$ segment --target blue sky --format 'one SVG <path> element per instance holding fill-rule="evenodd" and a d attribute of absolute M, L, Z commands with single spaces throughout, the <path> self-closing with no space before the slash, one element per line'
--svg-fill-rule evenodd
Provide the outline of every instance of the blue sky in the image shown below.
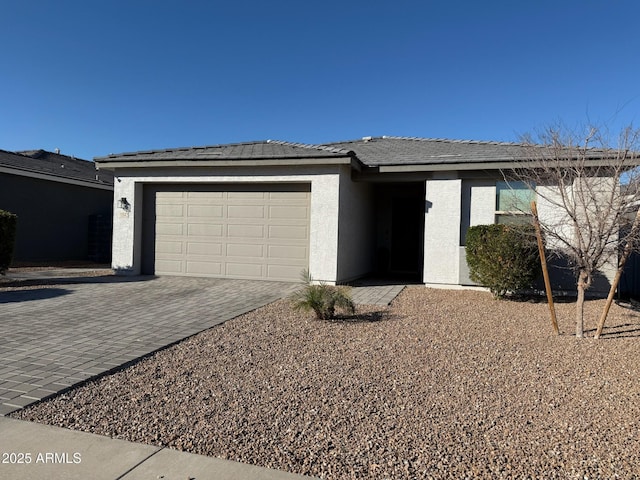
<path fill-rule="evenodd" d="M 637 32 L 640 2 L 608 0 L 468 1 L 289 0 L 251 1 L 128 0 L 92 1 L 0 0 L 0 49 L 0 150 L 61 149 L 62 153 L 87 158 L 129 151 L 271 139 L 318 143 L 384 135 L 511 141 L 559 120 L 571 126 L 588 121 L 607 124 L 614 131 L 630 123 L 640 124 L 640 36 Z"/>

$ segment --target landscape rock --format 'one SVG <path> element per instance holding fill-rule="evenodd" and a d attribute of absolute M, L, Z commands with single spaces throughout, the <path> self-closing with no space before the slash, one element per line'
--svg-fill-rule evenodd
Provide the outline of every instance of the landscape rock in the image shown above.
<path fill-rule="evenodd" d="M 573 338 L 574 303 L 558 303 L 557 310 L 562 336 L 552 334 L 546 302 L 496 301 L 486 292 L 433 290 L 418 286 L 405 289 L 389 308 L 359 307 L 355 316 L 329 321 L 317 321 L 313 315 L 293 312 L 286 299 L 258 309 L 159 352 L 127 368 L 15 413 L 13 417 L 277 469 L 329 479 L 552 478 L 632 478 L 640 476 L 640 315 L 635 310 L 614 305 L 602 340 Z M 587 301 L 584 315 L 594 327 L 604 301 Z"/>

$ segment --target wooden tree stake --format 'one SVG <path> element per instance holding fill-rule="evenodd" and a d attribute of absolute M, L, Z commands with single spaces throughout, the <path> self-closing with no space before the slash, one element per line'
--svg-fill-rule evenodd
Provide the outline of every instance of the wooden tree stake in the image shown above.
<path fill-rule="evenodd" d="M 548 302 L 550 313 L 552 326 L 556 335 L 559 335 L 559 330 L 557 322 L 551 287 L 542 237 L 540 225 L 539 223 L 536 202 L 532 200 L 531 205 L 531 210 L 533 215 L 534 223 L 539 251 L 541 264 L 545 286 L 546 294 Z"/>
<path fill-rule="evenodd" d="M 601 335 L 610 308 L 626 262 L 633 248 L 633 239 L 637 231 L 640 224 L 640 209 L 639 209 L 634 220 L 629 238 L 619 262 L 617 271 L 610 289 L 604 309 L 599 320 L 597 330 L 593 338 L 598 340 Z"/>

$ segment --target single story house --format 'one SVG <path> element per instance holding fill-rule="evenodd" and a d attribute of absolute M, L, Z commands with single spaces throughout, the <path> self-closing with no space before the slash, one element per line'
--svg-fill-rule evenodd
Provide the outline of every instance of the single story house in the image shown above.
<path fill-rule="evenodd" d="M 0 150 L 0 209 L 16 214 L 18 219 L 13 261 L 25 263 L 37 262 L 84 261 L 91 260 L 105 262 L 110 262 L 111 229 L 113 194 L 113 174 L 105 170 L 98 172 L 93 162 L 42 150 L 15 152 Z"/>
<path fill-rule="evenodd" d="M 465 236 L 470 225 L 491 224 L 513 214 L 499 200 L 508 187 L 500 171 L 514 167 L 525 146 L 511 143 L 412 138 L 383 136 L 321 145 L 311 145 L 270 140 L 254 142 L 117 154 L 94 159 L 100 170 L 111 170 L 115 173 L 113 267 L 121 273 L 183 275 L 298 281 L 302 270 L 307 268 L 314 279 L 330 283 L 346 282 L 371 273 L 410 276 L 427 285 L 447 287 L 470 285 L 465 257 Z M 540 215 L 545 215 L 544 206 L 540 206 Z"/>

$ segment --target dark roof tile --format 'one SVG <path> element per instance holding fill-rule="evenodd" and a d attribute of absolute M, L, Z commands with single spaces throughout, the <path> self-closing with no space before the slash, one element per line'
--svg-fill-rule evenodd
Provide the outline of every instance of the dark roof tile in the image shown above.
<path fill-rule="evenodd" d="M 177 148 L 160 150 L 144 151 L 116 154 L 96 158 L 96 162 L 117 161 L 151 161 L 174 160 L 226 160 L 281 159 L 295 159 L 351 156 L 351 153 L 347 150 L 328 146 L 310 145 L 271 140 L 217 145 L 202 147 Z"/>
<path fill-rule="evenodd" d="M 493 164 L 497 165 L 520 160 L 532 159 L 532 148 L 546 148 L 541 146 L 504 142 L 387 136 L 380 137 L 365 137 L 355 140 L 315 145 L 272 140 L 218 145 L 203 147 L 194 147 L 125 153 L 96 158 L 96 162 L 123 161 L 165 161 L 222 160 L 226 161 L 247 160 L 289 159 L 294 160 L 351 157 L 370 167 L 399 166 L 445 166 L 450 165 L 453 170 L 460 164 L 487 166 Z M 592 158 L 602 158 L 607 155 L 601 150 L 592 150 Z M 573 158 L 576 152 L 572 152 L 568 157 Z"/>
<path fill-rule="evenodd" d="M 367 166 L 397 165 L 438 164 L 479 162 L 508 161 L 513 160 L 523 153 L 525 146 L 513 143 L 472 141 L 462 140 L 434 139 L 407 137 L 366 137 L 360 140 L 332 143 L 327 145 L 339 148 L 348 148 L 354 151 L 359 159 Z"/>
<path fill-rule="evenodd" d="M 18 152 L 12 152 L 0 150 L 0 166 L 20 171 L 42 174 L 57 177 L 76 180 L 103 185 L 113 185 L 113 173 L 106 171 L 98 171 L 95 164 L 93 162 L 43 150 L 33 150 Z"/>

